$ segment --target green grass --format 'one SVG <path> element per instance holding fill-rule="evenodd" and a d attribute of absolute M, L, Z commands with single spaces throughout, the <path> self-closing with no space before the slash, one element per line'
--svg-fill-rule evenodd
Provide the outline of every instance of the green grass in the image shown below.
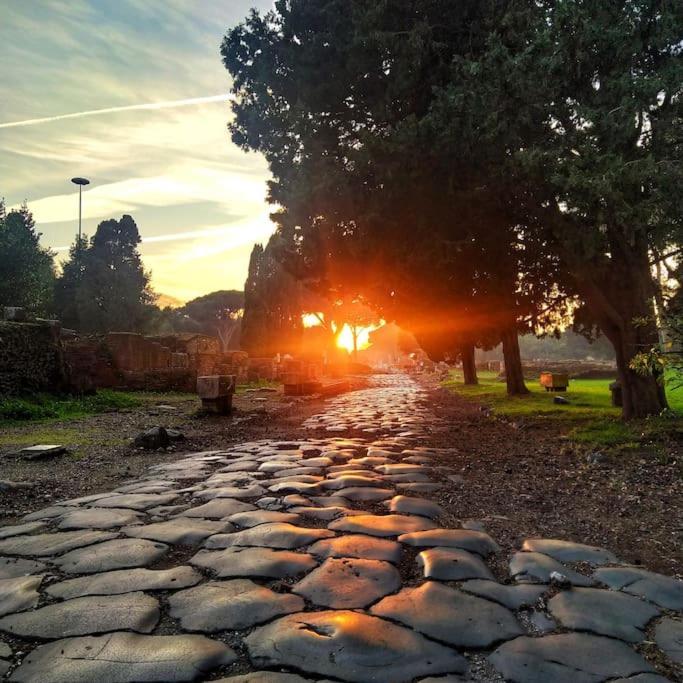
<path fill-rule="evenodd" d="M 520 397 L 511 397 L 507 395 L 504 381 L 500 381 L 494 372 L 479 371 L 479 384 L 474 386 L 463 386 L 461 371 L 454 370 L 442 386 L 492 408 L 495 413 L 514 419 L 542 419 L 555 424 L 574 441 L 599 446 L 629 446 L 660 438 L 664 432 L 680 426 L 683 412 L 683 386 L 667 392 L 670 407 L 677 417 L 659 417 L 644 421 L 625 423 L 621 421 L 621 409 L 611 406 L 609 385 L 613 380 L 599 379 L 571 380 L 567 392 L 558 393 L 546 392 L 537 381 L 526 381 L 531 395 Z M 554 404 L 553 399 L 556 395 L 569 399 L 569 405 Z"/>
<path fill-rule="evenodd" d="M 237 385 L 235 391 L 236 394 L 242 394 L 252 389 L 267 388 L 276 388 L 279 386 L 279 382 L 262 379 L 251 382 Z"/>
<path fill-rule="evenodd" d="M 21 423 L 31 421 L 60 420 L 73 419 L 92 414 L 137 407 L 142 404 L 141 398 L 133 393 L 108 390 L 100 390 L 96 394 L 83 396 L 56 395 L 44 393 L 23 397 L 8 397 L 0 400 L 0 424 L 4 425 Z"/>

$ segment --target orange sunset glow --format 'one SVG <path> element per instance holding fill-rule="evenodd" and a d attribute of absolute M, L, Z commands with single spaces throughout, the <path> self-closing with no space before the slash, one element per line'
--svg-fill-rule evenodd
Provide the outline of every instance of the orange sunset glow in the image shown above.
<path fill-rule="evenodd" d="M 335 342 L 337 347 L 351 353 L 355 350 L 359 351 L 367 349 L 371 347 L 370 334 L 384 326 L 387 322 L 381 319 L 377 325 L 359 326 L 352 327 L 349 323 L 344 323 L 338 332 L 338 326 L 333 320 L 330 324 L 331 331 L 335 334 Z M 302 315 L 302 323 L 305 328 L 317 327 L 326 325 L 323 313 L 306 313 Z M 354 344 L 354 329 L 355 331 L 355 347 Z"/>

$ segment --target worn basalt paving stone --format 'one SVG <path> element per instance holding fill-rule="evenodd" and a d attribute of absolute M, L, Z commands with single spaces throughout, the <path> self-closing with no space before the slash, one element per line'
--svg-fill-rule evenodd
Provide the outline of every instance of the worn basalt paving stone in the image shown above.
<path fill-rule="evenodd" d="M 648 622 L 659 614 L 659 610 L 652 605 L 636 597 L 613 591 L 588 588 L 576 588 L 572 590 L 560 592 L 549 601 L 548 608 L 554 618 L 567 628 L 580 631 L 588 631 L 601 635 L 608 636 L 631 642 L 640 642 L 644 636 L 643 630 Z"/>
<path fill-rule="evenodd" d="M 117 508 L 130 509 L 140 511 L 163 505 L 167 505 L 178 499 L 177 493 L 170 493 L 168 494 L 134 494 L 114 495 L 92 501 L 87 504 L 90 507 Z"/>
<path fill-rule="evenodd" d="M 594 573 L 594 577 L 600 582 L 606 584 L 611 588 L 642 597 L 664 608 L 674 610 L 683 610 L 683 582 L 664 575 L 633 567 L 619 567 L 615 568 L 600 568 Z"/>
<path fill-rule="evenodd" d="M 632 677 L 615 679 L 611 680 L 610 683 L 671 683 L 670 679 L 665 678 L 657 674 L 651 674 L 647 673 L 645 674 L 638 674 Z"/>
<path fill-rule="evenodd" d="M 305 518 L 313 519 L 317 519 L 325 521 L 330 521 L 342 516 L 355 516 L 368 513 L 355 510 L 347 507 L 337 506 L 324 507 L 320 508 L 304 506 L 296 506 L 291 508 L 290 512 Z"/>
<path fill-rule="evenodd" d="M 304 597 L 315 605 L 337 609 L 362 608 L 382 597 L 397 590 L 401 584 L 401 578 L 395 567 L 391 563 L 375 560 L 351 558 L 330 558 L 292 587 L 292 591 Z"/>
<path fill-rule="evenodd" d="M 229 629 L 245 629 L 283 615 L 294 613 L 304 608 L 304 601 L 296 595 L 276 593 L 247 579 L 236 579 L 228 581 L 211 582 L 173 594 L 169 599 L 170 616 L 180 620 L 181 626 L 187 630 L 211 633 Z"/>
<path fill-rule="evenodd" d="M 196 498 L 205 499 L 229 498 L 238 500 L 256 498 L 265 494 L 266 490 L 258 484 L 254 484 L 245 488 L 231 486 L 212 488 L 199 491 L 194 494 Z"/>
<path fill-rule="evenodd" d="M 400 561 L 402 549 L 400 544 L 394 541 L 360 534 L 349 534 L 319 541 L 309 547 L 308 552 L 315 556 L 323 558 L 334 557 L 349 557 L 388 561 L 396 564 Z"/>
<path fill-rule="evenodd" d="M 494 643 L 521 635 L 523 631 L 511 612 L 499 604 L 458 591 L 433 581 L 429 581 L 416 588 L 405 588 L 396 594 L 385 598 L 371 608 L 370 612 L 375 615 L 399 621 L 433 638 L 456 646 L 473 647 L 487 647 Z"/>
<path fill-rule="evenodd" d="M 73 509 L 63 516 L 60 521 L 58 527 L 65 530 L 74 529 L 108 529 L 133 524 L 140 522 L 143 518 L 140 514 L 134 511 L 123 509 L 119 510 L 115 509 L 95 508 L 83 508 L 81 509 Z"/>
<path fill-rule="evenodd" d="M 452 649 L 429 640 L 411 630 L 359 612 L 336 610 L 289 615 L 259 628 L 245 638 L 251 660 L 257 666 L 288 666 L 311 674 L 326 675 L 346 681 L 365 683 L 407 683 L 417 677 L 436 673 L 463 672 L 467 665 L 467 661 Z"/>
<path fill-rule="evenodd" d="M 433 521 L 426 518 L 404 515 L 388 514 L 386 515 L 362 515 L 342 518 L 331 522 L 327 528 L 331 530 L 358 533 L 381 537 L 394 536 L 424 530 L 433 529 L 437 526 Z"/>
<path fill-rule="evenodd" d="M 474 552 L 484 557 L 501 549 L 487 533 L 461 529 L 444 529 L 438 528 L 430 530 L 403 534 L 398 538 L 399 542 L 418 547 L 454 547 Z"/>
<path fill-rule="evenodd" d="M 257 671 L 250 673 L 217 680 L 215 683 L 314 683 L 312 679 L 304 678 L 296 674 L 278 672 L 262 671 Z"/>
<path fill-rule="evenodd" d="M 507 680 L 523 683 L 598 683 L 610 679 L 655 671 L 644 659 L 626 644 L 617 640 L 600 636 L 576 633 L 543 636 L 539 638 L 521 637 L 500 646 L 488 659 Z"/>
<path fill-rule="evenodd" d="M 275 550 L 268 548 L 235 547 L 219 551 L 201 550 L 190 560 L 190 564 L 214 571 L 219 578 L 234 577 L 253 577 L 282 578 L 299 575 L 312 569 L 317 566 L 317 562 L 311 555 L 284 550 Z"/>
<path fill-rule="evenodd" d="M 370 487 L 382 488 L 383 484 L 383 479 L 377 476 L 373 477 L 344 474 L 335 478 L 328 479 L 321 484 L 324 489 L 337 491 L 341 489 L 349 488 Z"/>
<path fill-rule="evenodd" d="M 132 681 L 143 683 L 163 683 L 194 681 L 200 675 L 218 667 L 228 665 L 237 660 L 234 651 L 223 643 L 198 635 L 160 636 L 147 636 L 130 633 L 114 633 L 103 636 L 95 637 L 68 638 L 40 646 L 27 656 L 11 676 L 9 680 L 20 683 L 117 683 Z"/>
<path fill-rule="evenodd" d="M 666 617 L 655 627 L 655 641 L 660 649 L 663 650 L 670 659 L 679 664 L 683 664 L 683 621 Z"/>
<path fill-rule="evenodd" d="M 114 571 L 70 579 L 50 585 L 45 592 L 55 598 L 68 599 L 89 595 L 112 595 L 138 591 L 172 590 L 194 586 L 202 580 L 202 575 L 188 566 L 180 566 L 164 570 L 152 570 L 141 568 Z"/>
<path fill-rule="evenodd" d="M 342 489 L 336 491 L 336 496 L 347 501 L 358 502 L 374 502 L 386 500 L 393 497 L 394 493 L 393 489 L 368 487 L 351 487 Z M 335 503 L 330 502 L 330 504 L 339 504 Z"/>
<path fill-rule="evenodd" d="M 191 518 L 179 518 L 141 526 L 127 527 L 121 530 L 125 535 L 135 538 L 143 538 L 169 544 L 186 545 L 197 545 L 206 538 L 215 534 L 232 531 L 234 527 L 228 522 L 222 521 L 210 521 Z"/>
<path fill-rule="evenodd" d="M 0 616 L 31 609 L 37 605 L 39 598 L 38 588 L 42 582 L 43 576 L 20 576 L 13 578 L 0 579 Z"/>
<path fill-rule="evenodd" d="M 62 516 L 73 509 L 66 506 L 57 505 L 44 508 L 25 515 L 21 519 L 27 522 L 31 521 L 51 519 Z"/>
<path fill-rule="evenodd" d="M 229 534 L 218 534 L 207 539 L 204 545 L 209 549 L 225 548 L 235 546 L 249 546 L 291 549 L 310 544 L 318 540 L 334 536 L 334 532 L 323 529 L 311 529 L 299 527 L 285 523 L 270 523 Z"/>
<path fill-rule="evenodd" d="M 505 585 L 492 581 L 475 579 L 463 582 L 460 586 L 461 590 L 495 601 L 511 609 L 518 609 L 523 606 L 533 605 L 546 590 L 545 586 L 528 584 L 510 585 Z"/>
<path fill-rule="evenodd" d="M 420 552 L 417 558 L 417 565 L 423 569 L 424 576 L 431 579 L 459 581 L 467 579 L 485 579 L 494 580 L 494 576 L 484 562 L 476 555 L 456 548 L 436 547 Z"/>
<path fill-rule="evenodd" d="M 54 555 L 115 538 L 118 534 L 107 532 L 106 531 L 69 531 L 47 534 L 40 534 L 14 537 L 0 541 L 0 553 L 6 553 L 12 555 L 42 557 L 46 557 Z"/>
<path fill-rule="evenodd" d="M 594 585 L 594 581 L 589 577 L 584 576 L 544 554 L 531 552 L 519 552 L 514 554 L 509 563 L 509 570 L 511 577 L 520 582 L 541 583 L 550 583 L 550 577 L 552 573 L 558 573 L 564 576 L 572 585 L 583 587 Z"/>
<path fill-rule="evenodd" d="M 46 526 L 45 522 L 37 521 L 27 522 L 22 524 L 2 527 L 0 527 L 0 540 L 3 539 L 24 534 L 29 534 L 44 529 Z"/>
<path fill-rule="evenodd" d="M 6 579 L 30 575 L 44 571 L 46 567 L 44 563 L 28 559 L 8 557 L 0 557 L 0 579 Z"/>
<path fill-rule="evenodd" d="M 0 630 L 24 637 L 43 639 L 51 639 L 121 630 L 129 630 L 145 633 L 151 632 L 157 624 L 160 615 L 158 601 L 140 591 L 124 595 L 108 596 L 88 596 L 51 604 L 34 611 L 16 614 L 0 619 Z"/>
<path fill-rule="evenodd" d="M 254 510 L 257 508 L 253 504 L 228 498 L 217 498 L 206 503 L 189 509 L 182 512 L 179 516 L 186 517 L 213 519 L 222 519 L 241 512 Z"/>
<path fill-rule="evenodd" d="M 291 512 L 289 513 L 267 510 L 258 510 L 250 512 L 243 512 L 235 514 L 229 517 L 229 521 L 237 527 L 246 528 L 251 528 L 263 524 L 277 522 L 282 522 L 296 524 L 301 521 L 300 517 L 296 514 Z"/>
<path fill-rule="evenodd" d="M 55 563 L 66 573 L 79 574 L 94 573 L 149 565 L 163 557 L 169 548 L 164 544 L 144 539 L 116 539 L 85 548 L 74 550 L 56 559 Z"/>
<path fill-rule="evenodd" d="M 617 557 L 609 551 L 599 547 L 553 539 L 528 539 L 523 542 L 522 550 L 546 554 L 561 562 L 575 563 L 580 562 L 586 562 L 594 565 L 611 564 L 619 563 Z"/>
<path fill-rule="evenodd" d="M 434 519 L 438 518 L 443 512 L 441 506 L 431 501 L 421 498 L 400 495 L 396 496 L 386 503 L 390 511 L 396 513 L 417 515 Z"/>

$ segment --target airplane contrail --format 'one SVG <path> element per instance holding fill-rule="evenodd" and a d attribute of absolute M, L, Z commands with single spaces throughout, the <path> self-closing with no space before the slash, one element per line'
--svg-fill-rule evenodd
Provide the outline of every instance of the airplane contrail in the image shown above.
<path fill-rule="evenodd" d="M 78 118 L 119 112 L 123 111 L 144 110 L 150 110 L 179 107 L 205 103 L 224 101 L 230 100 L 233 96 L 226 94 L 225 94 L 151 103 L 128 105 L 76 112 L 47 117 L 0 123 L 0 129 L 34 125 L 67 119 Z"/>

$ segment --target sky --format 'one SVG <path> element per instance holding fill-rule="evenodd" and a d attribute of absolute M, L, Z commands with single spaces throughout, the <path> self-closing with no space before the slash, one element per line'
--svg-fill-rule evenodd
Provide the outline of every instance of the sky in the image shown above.
<path fill-rule="evenodd" d="M 224 33 L 246 16 L 251 7 L 267 11 L 273 0 L 0 0 L 0 194 L 11 208 L 26 200 L 34 215 L 44 245 L 57 251 L 57 261 L 64 259 L 77 231 L 78 197 L 70 178 L 81 175 L 92 181 L 83 194 L 83 232 L 91 236 L 101 220 L 129 213 L 134 217 L 142 235 L 141 252 L 156 292 L 183 301 L 220 289 L 243 289 L 252 244 L 265 241 L 274 230 L 266 201 L 267 165 L 261 156 L 243 151 L 231 143 L 227 127 L 231 115 L 228 100 L 230 77 L 221 62 L 219 47 Z"/>

